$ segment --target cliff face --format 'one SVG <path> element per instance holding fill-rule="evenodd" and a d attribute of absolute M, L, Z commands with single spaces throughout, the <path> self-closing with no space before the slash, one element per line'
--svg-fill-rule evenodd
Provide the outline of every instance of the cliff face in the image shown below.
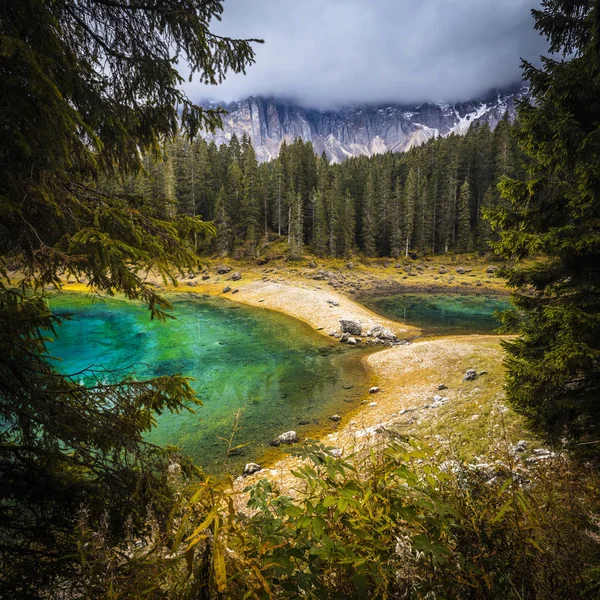
<path fill-rule="evenodd" d="M 297 138 L 312 142 L 316 152 L 320 154 L 324 151 L 332 162 L 340 162 L 349 157 L 390 152 L 402 152 L 421 144 L 434 137 L 447 136 L 453 133 L 464 135 L 473 122 L 488 122 L 493 130 L 507 111 L 513 120 L 516 113 L 515 102 L 528 95 L 528 90 L 523 88 L 512 92 L 496 92 L 485 98 L 451 105 L 443 104 L 425 103 L 417 107 L 395 105 L 355 107 L 336 111 L 322 111 L 304 108 L 295 104 L 271 98 L 253 97 L 224 106 L 230 113 L 223 118 L 223 129 L 204 137 L 209 141 L 214 140 L 217 145 L 228 143 L 234 133 L 241 139 L 244 133 L 248 134 L 256 150 L 259 161 L 264 162 L 276 157 L 283 139 L 291 142 Z"/>

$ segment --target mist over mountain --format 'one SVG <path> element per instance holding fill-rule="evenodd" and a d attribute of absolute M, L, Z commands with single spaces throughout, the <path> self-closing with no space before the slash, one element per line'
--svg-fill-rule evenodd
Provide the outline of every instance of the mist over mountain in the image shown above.
<path fill-rule="evenodd" d="M 454 104 L 427 102 L 414 106 L 387 103 L 380 106 L 357 106 L 334 110 L 322 110 L 306 108 L 294 102 L 271 97 L 250 97 L 244 100 L 223 105 L 229 113 L 223 117 L 223 128 L 213 134 L 205 133 L 204 138 L 219 145 L 229 142 L 234 134 L 241 139 L 244 134 L 248 135 L 255 149 L 259 162 L 266 162 L 276 157 L 283 141 L 292 142 L 298 138 L 312 142 L 317 154 L 324 152 L 332 163 L 363 155 L 371 156 L 388 152 L 404 152 L 435 137 L 445 137 L 453 134 L 464 135 L 473 123 L 488 123 L 493 130 L 506 113 L 514 121 L 517 100 L 528 96 L 528 88 L 522 87 L 505 90 L 495 90 L 480 98 Z"/>

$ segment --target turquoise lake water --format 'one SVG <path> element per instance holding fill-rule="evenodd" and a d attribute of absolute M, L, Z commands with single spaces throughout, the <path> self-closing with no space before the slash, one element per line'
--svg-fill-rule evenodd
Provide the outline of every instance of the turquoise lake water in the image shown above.
<path fill-rule="evenodd" d="M 420 327 L 425 335 L 493 334 L 500 324 L 493 314 L 497 311 L 504 311 L 512 306 L 506 297 L 495 296 L 419 294 L 403 294 L 392 296 L 360 299 L 363 303 L 377 313 L 399 322 Z"/>
<path fill-rule="evenodd" d="M 160 445 L 176 445 L 208 471 L 229 470 L 237 473 L 246 461 L 259 461 L 271 452 L 268 443 L 283 431 L 296 430 L 301 438 L 333 429 L 334 425 L 327 417 L 356 407 L 368 387 L 366 375 L 360 361 L 364 351 L 344 351 L 338 342 L 329 341 L 298 321 L 274 312 L 237 305 L 227 301 L 183 294 L 170 296 L 176 318 L 165 323 L 150 321 L 147 309 L 142 305 L 118 299 L 97 300 L 82 294 L 61 293 L 51 300 L 52 309 L 59 314 L 69 313 L 73 317 L 59 328 L 57 338 L 49 347 L 49 352 L 60 360 L 56 365 L 63 373 L 77 373 L 92 366 L 114 371 L 112 378 L 128 375 L 143 378 L 164 374 L 181 373 L 195 378 L 193 385 L 204 405 L 196 409 L 196 413 L 164 414 L 158 417 L 158 428 L 148 436 L 149 440 Z M 242 412 L 235 444 L 250 442 L 241 455 L 224 463 L 227 444 L 218 437 L 228 438 L 232 431 L 235 413 L 239 408 Z"/>

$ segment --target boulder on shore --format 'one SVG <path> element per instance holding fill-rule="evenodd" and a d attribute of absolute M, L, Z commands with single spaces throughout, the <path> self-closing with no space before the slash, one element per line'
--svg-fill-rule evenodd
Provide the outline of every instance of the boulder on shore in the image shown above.
<path fill-rule="evenodd" d="M 242 276 L 240 272 L 236 272 L 231 276 L 231 280 L 236 281 L 238 281 L 242 279 Z"/>
<path fill-rule="evenodd" d="M 282 434 L 269 444 L 276 447 L 282 444 L 293 444 L 298 442 L 298 437 L 296 431 L 289 431 Z"/>
<path fill-rule="evenodd" d="M 245 465 L 243 472 L 243 476 L 248 476 L 253 474 L 262 470 L 262 468 L 259 464 L 255 463 L 249 463 Z"/>
<path fill-rule="evenodd" d="M 396 335 L 389 329 L 381 325 L 374 325 L 371 329 L 368 335 L 382 340 L 394 342 L 397 341 Z"/>
<path fill-rule="evenodd" d="M 340 319 L 340 328 L 343 333 L 347 333 L 351 335 L 362 335 L 362 326 L 359 322 L 351 320 Z"/>
<path fill-rule="evenodd" d="M 227 293 L 231 291 L 231 287 L 230 286 L 226 286 L 223 290 L 223 293 Z"/>
<path fill-rule="evenodd" d="M 471 369 L 467 370 L 465 375 L 464 378 L 465 381 L 472 381 L 476 379 L 477 377 L 477 371 L 474 369 Z"/>
<path fill-rule="evenodd" d="M 225 274 L 229 273 L 232 269 L 233 268 L 227 265 L 218 265 L 216 268 L 217 273 L 222 275 Z"/>

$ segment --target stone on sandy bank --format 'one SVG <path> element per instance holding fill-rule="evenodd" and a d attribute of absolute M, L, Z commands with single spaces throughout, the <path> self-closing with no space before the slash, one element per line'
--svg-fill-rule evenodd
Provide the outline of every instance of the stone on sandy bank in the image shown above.
<path fill-rule="evenodd" d="M 350 345 L 357 345 L 358 342 L 356 338 L 352 337 L 349 337 L 347 340 L 347 344 Z"/>
<path fill-rule="evenodd" d="M 477 371 L 474 369 L 468 369 L 464 377 L 465 382 L 466 381 L 472 381 L 476 379 L 477 377 Z"/>
<path fill-rule="evenodd" d="M 230 286 L 226 286 L 223 290 L 223 293 L 227 293 L 231 291 L 231 287 Z"/>
<path fill-rule="evenodd" d="M 242 276 L 240 272 L 236 272 L 231 276 L 231 280 L 234 281 L 238 281 L 242 279 Z"/>
<path fill-rule="evenodd" d="M 380 388 L 376 386 L 372 387 L 371 387 L 369 391 L 370 394 L 375 394 L 379 392 L 380 390 Z"/>
<path fill-rule="evenodd" d="M 209 275 L 203 275 L 202 278 L 203 281 L 205 281 L 211 278 L 210 277 Z"/>
<path fill-rule="evenodd" d="M 340 329 L 343 333 L 347 333 L 351 335 L 362 335 L 362 326 L 359 322 L 351 320 L 344 319 L 340 319 Z"/>
<path fill-rule="evenodd" d="M 330 299 L 326 301 L 328 302 L 327 303 L 333 307 L 337 307 L 340 305 L 338 301 Z"/>
<path fill-rule="evenodd" d="M 368 335 L 382 340 L 394 342 L 397 341 L 396 335 L 389 329 L 381 325 L 374 325 L 371 329 L 367 334 Z"/>
<path fill-rule="evenodd" d="M 257 265 L 260 266 L 266 265 L 269 261 L 269 259 L 267 258 L 258 258 L 256 262 Z"/>
<path fill-rule="evenodd" d="M 337 422 L 341 421 L 341 416 L 336 414 L 329 417 L 329 419 L 335 422 Z"/>
<path fill-rule="evenodd" d="M 253 474 L 262 470 L 262 467 L 256 463 L 249 463 L 245 465 L 243 472 L 243 476 L 248 476 Z"/>
<path fill-rule="evenodd" d="M 447 386 L 444 384 L 439 384 L 437 389 L 440 391 L 447 389 Z"/>
<path fill-rule="evenodd" d="M 298 437 L 296 431 L 289 431 L 282 434 L 269 444 L 276 447 L 282 444 L 293 444 L 298 442 Z"/>
<path fill-rule="evenodd" d="M 217 273 L 221 275 L 229 273 L 232 269 L 233 268 L 227 265 L 218 265 L 216 268 Z"/>

